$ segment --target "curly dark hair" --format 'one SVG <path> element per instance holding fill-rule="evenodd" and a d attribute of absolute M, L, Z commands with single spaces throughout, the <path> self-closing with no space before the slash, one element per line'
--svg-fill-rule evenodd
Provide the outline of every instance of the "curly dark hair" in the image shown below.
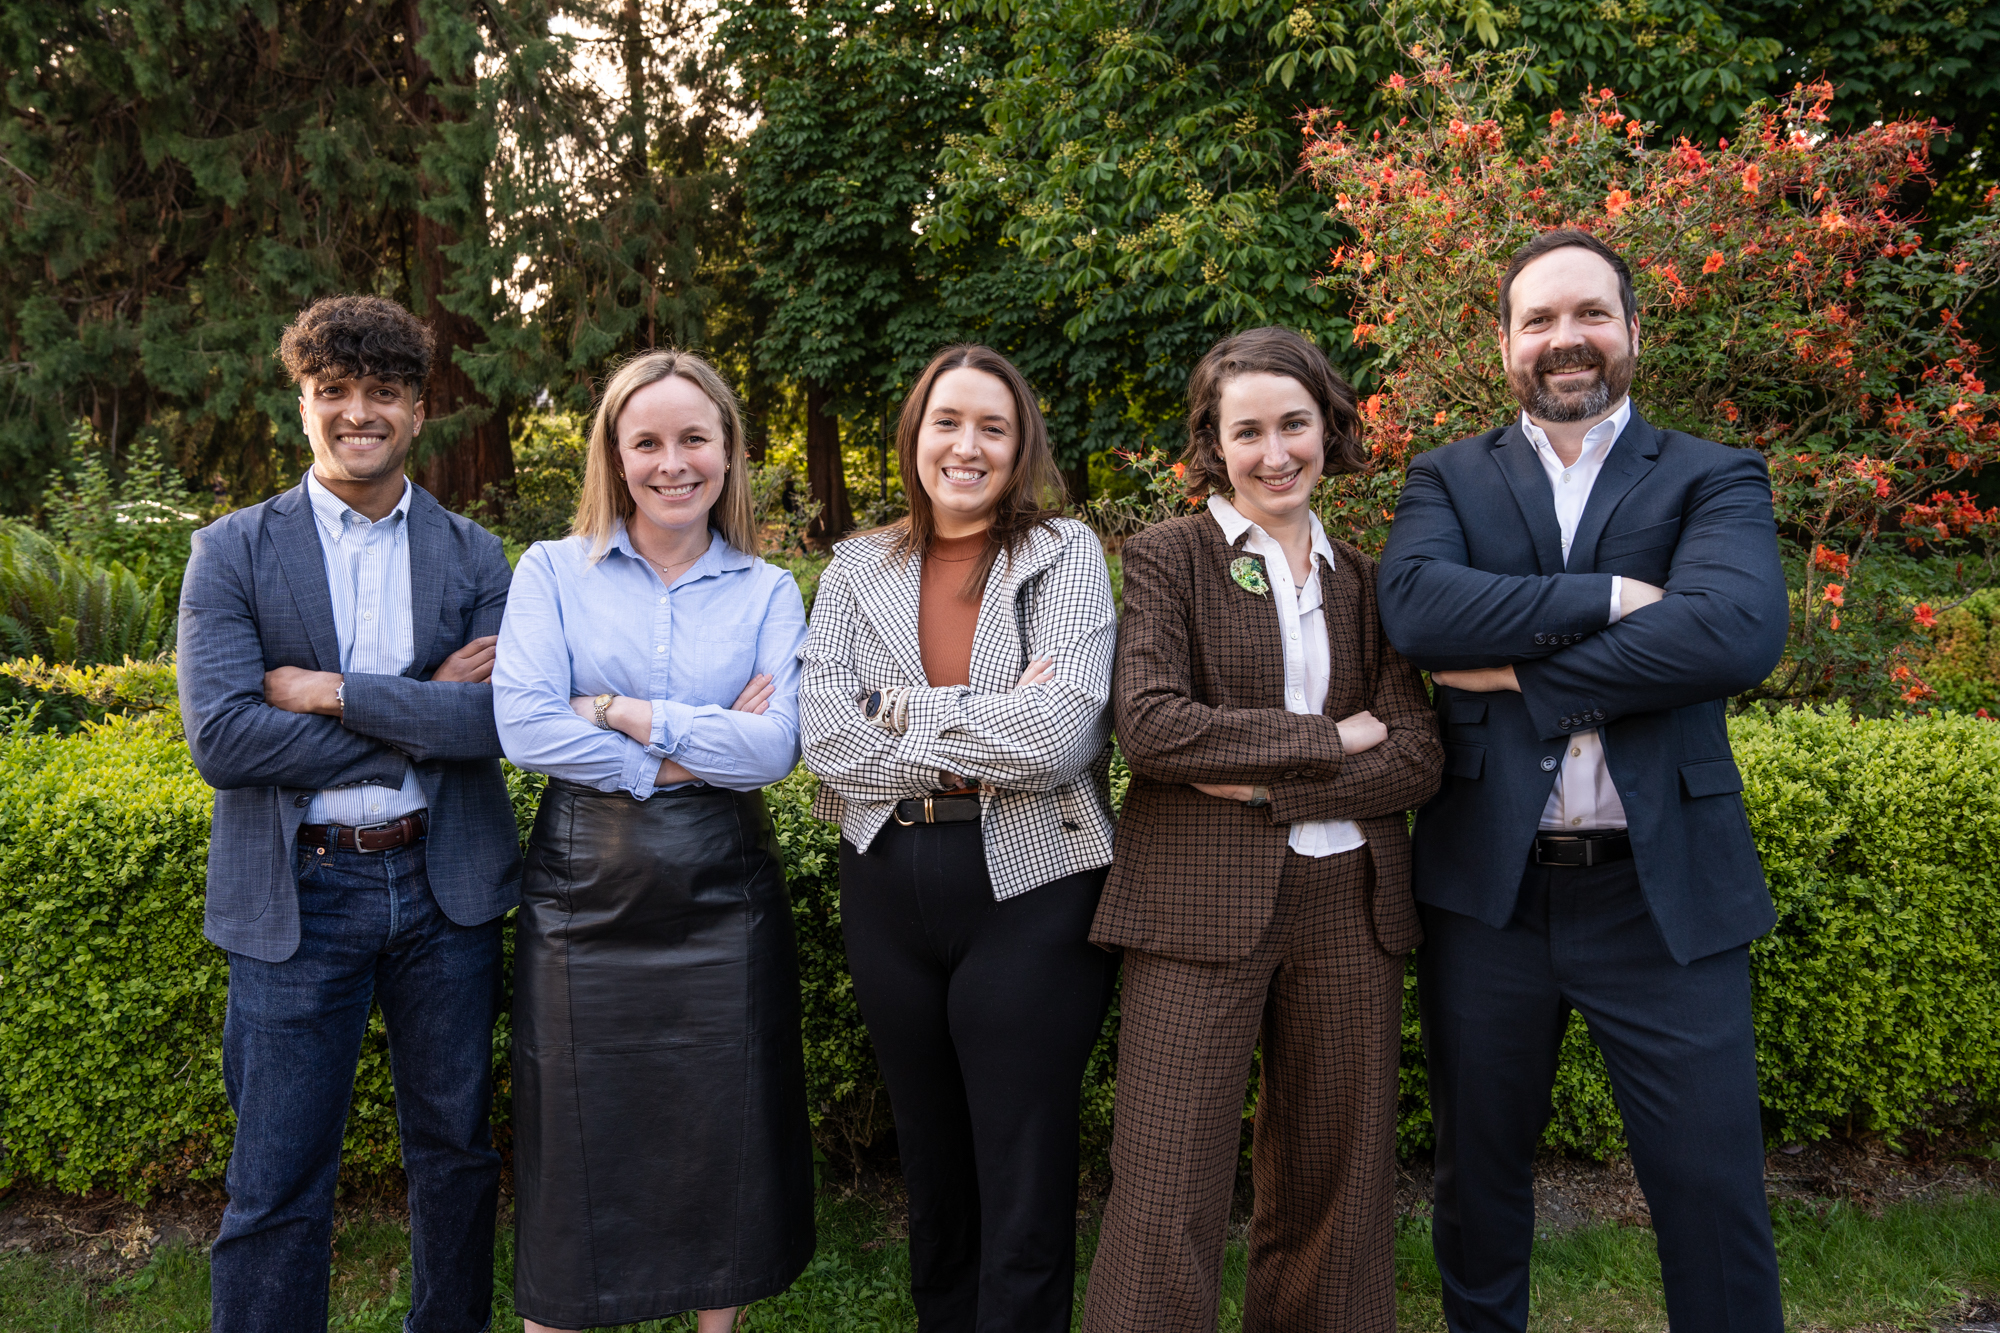
<path fill-rule="evenodd" d="M 1288 377 L 1300 383 L 1319 405 L 1324 423 L 1325 475 L 1362 471 L 1369 459 L 1362 442 L 1361 420 L 1354 392 L 1319 348 L 1293 329 L 1273 326 L 1248 330 L 1223 339 L 1206 354 L 1191 373 L 1188 386 L 1188 443 L 1182 457 L 1186 493 L 1196 498 L 1232 490 L 1219 439 L 1218 417 L 1223 386 L 1240 375 L 1262 373 Z"/>
<path fill-rule="evenodd" d="M 434 355 L 435 339 L 431 330 L 398 302 L 375 296 L 322 297 L 304 311 L 284 331 L 277 355 L 296 384 L 309 379 L 373 376 L 392 383 L 409 384 L 421 398 Z"/>

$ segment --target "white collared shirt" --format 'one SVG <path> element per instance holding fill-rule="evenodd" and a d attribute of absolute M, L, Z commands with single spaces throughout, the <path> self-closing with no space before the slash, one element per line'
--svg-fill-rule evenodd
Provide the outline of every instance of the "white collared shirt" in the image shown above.
<path fill-rule="evenodd" d="M 1628 820 L 1605 760 L 1599 730 L 1572 732 L 1557 780 L 1541 816 L 1540 829 L 1551 832 L 1625 828 Z M 1520 425 L 1550 481 L 1565 562 L 1586 503 L 1611 449 L 1633 415 L 1629 394 L 1607 418 L 1588 429 L 1576 463 L 1564 466 L 1543 430 L 1523 411 Z M 1622 578 L 1612 577 L 1610 624 L 1621 620 Z"/>
<path fill-rule="evenodd" d="M 1329 687 L 1330 651 L 1321 590 L 1321 568 L 1331 571 L 1335 555 L 1316 516 L 1308 514 L 1312 532 L 1312 570 L 1302 588 L 1295 585 L 1288 558 L 1278 542 L 1221 496 L 1211 495 L 1207 504 L 1231 546 L 1248 531 L 1243 549 L 1263 557 L 1271 584 L 1271 598 L 1280 620 L 1286 710 L 1297 715 L 1323 712 Z M 1366 841 L 1357 824 L 1347 819 L 1293 823 L 1288 839 L 1289 848 L 1300 855 L 1319 858 L 1360 848 Z"/>
<path fill-rule="evenodd" d="M 326 567 L 342 673 L 400 675 L 410 664 L 414 655 L 407 517 L 413 491 L 407 477 L 400 500 L 390 514 L 373 522 L 338 498 L 309 470 L 305 482 Z M 304 822 L 367 826 L 392 820 L 428 805 L 413 764 L 407 763 L 400 789 L 370 783 L 318 791 L 308 807 Z"/>

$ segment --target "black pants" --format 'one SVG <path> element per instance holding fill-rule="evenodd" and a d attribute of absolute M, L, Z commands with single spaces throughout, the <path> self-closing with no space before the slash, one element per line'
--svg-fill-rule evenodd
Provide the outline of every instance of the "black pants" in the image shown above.
<path fill-rule="evenodd" d="M 1514 919 L 1501 931 L 1452 912 L 1426 908 L 1419 960 L 1419 993 L 1436 1131 L 1434 1243 L 1452 1333 L 1518 1333 L 1527 1326 L 1533 1224 L 1532 1159 L 1550 1114 L 1559 1047 L 1572 1008 L 1582 1013 L 1607 1065 L 1638 1179 L 1651 1210 L 1671 1326 L 1692 1333 L 1778 1333 L 1784 1323 L 1767 1201 L 1746 946 L 1680 965 L 1669 955 L 1643 901 L 1633 861 L 1595 868 L 1529 868 Z"/>
<path fill-rule="evenodd" d="M 1070 876 L 996 903 L 978 823 L 903 827 L 891 820 L 865 855 L 842 842 L 841 905 L 847 960 L 892 1104 L 910 1208 L 912 1292 L 922 1333 L 1067 1333 L 1073 1302 L 1080 1081 L 1107 1008 L 1117 960 L 1086 940 L 1106 873 L 1101 869 Z"/>

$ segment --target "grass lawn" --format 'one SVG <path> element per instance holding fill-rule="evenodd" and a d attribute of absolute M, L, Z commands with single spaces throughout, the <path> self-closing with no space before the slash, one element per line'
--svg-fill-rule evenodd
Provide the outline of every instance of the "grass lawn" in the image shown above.
<path fill-rule="evenodd" d="M 1841 1204 L 1818 1210 L 1783 1204 L 1776 1218 L 1789 1321 L 1794 1328 L 1921 1327 L 1966 1295 L 2000 1296 L 2000 1196 L 1976 1194 L 1960 1198 L 1895 1205 L 1876 1216 Z M 207 1327 L 206 1259 L 186 1248 L 165 1248 L 134 1275 L 113 1283 L 83 1279 L 38 1255 L 0 1260 L 0 1329 L 25 1333 L 194 1333 Z M 828 1197 L 820 1202 L 820 1253 L 790 1292 L 751 1308 L 748 1328 L 804 1333 L 887 1333 L 916 1327 L 907 1294 L 907 1248 L 880 1239 L 880 1216 L 872 1204 Z M 1665 1328 L 1650 1231 L 1599 1225 L 1536 1243 L 1534 1278 L 1535 1328 L 1622 1332 Z M 397 1333 L 408 1301 L 406 1236 L 395 1223 L 351 1225 L 337 1237 L 331 1328 L 344 1333 Z M 1443 1330 L 1427 1231 L 1421 1224 L 1407 1224 L 1397 1243 L 1402 1329 Z M 1225 1272 L 1221 1329 L 1236 1330 L 1240 1322 L 1244 1274 L 1243 1250 L 1232 1245 Z M 495 1278 L 496 1330 L 513 1333 L 510 1254 L 504 1234 Z M 692 1329 L 691 1318 L 642 1326 L 649 1330 Z"/>

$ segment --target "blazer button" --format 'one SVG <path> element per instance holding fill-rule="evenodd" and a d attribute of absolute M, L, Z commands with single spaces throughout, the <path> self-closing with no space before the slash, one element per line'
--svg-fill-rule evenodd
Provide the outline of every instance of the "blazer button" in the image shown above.
<path fill-rule="evenodd" d="M 1547 633 L 1538 633 L 1534 635 L 1534 643 L 1538 645 L 1543 645 L 1547 643 L 1548 637 Z"/>
<path fill-rule="evenodd" d="M 1554 771 L 1558 766 L 1558 760 L 1552 756 L 1546 756 L 1541 761 L 1541 768 L 1545 771 Z"/>
<path fill-rule="evenodd" d="M 1294 779 L 1299 776 L 1297 771 L 1285 771 L 1282 776 L 1286 779 Z"/>

